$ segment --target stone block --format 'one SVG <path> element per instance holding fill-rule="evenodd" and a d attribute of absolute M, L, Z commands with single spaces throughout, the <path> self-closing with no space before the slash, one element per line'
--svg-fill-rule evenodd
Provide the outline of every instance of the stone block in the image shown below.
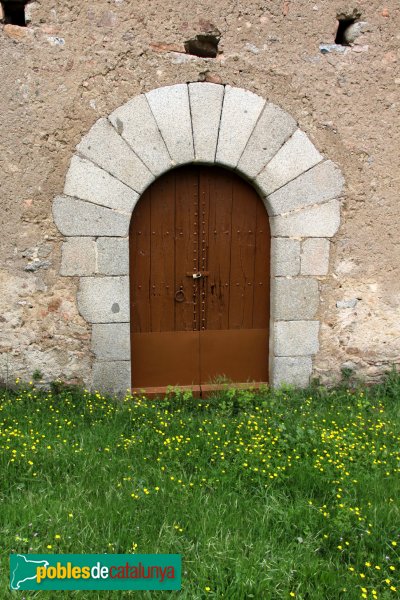
<path fill-rule="evenodd" d="M 143 94 L 131 100 L 121 107 L 115 110 L 108 118 L 117 131 L 126 141 L 138 156 L 156 177 L 172 167 L 172 162 L 149 105 L 148 101 Z"/>
<path fill-rule="evenodd" d="M 302 245 L 301 260 L 301 275 L 309 275 L 322 276 L 328 274 L 329 264 L 330 241 L 324 238 L 312 238 L 303 241 Z"/>
<path fill-rule="evenodd" d="M 319 333 L 319 321 L 283 321 L 274 323 L 274 356 L 304 356 L 314 354 L 318 351 L 319 347 L 318 335 Z"/>
<path fill-rule="evenodd" d="M 278 107 L 272 104 L 267 104 L 253 131 L 246 147 L 242 155 L 238 164 L 238 169 L 243 172 L 249 177 L 255 177 L 273 157 L 296 129 L 296 121 L 288 114 Z"/>
<path fill-rule="evenodd" d="M 256 124 L 258 119 L 265 104 L 265 100 L 249 91 L 239 88 L 234 88 L 230 86 L 226 86 L 225 91 L 220 125 L 216 158 L 216 162 L 232 168 L 236 167 Z"/>
<path fill-rule="evenodd" d="M 120 238 L 104 237 L 97 239 L 97 257 L 98 273 L 105 275 L 129 275 L 129 243 L 127 238 Z"/>
<path fill-rule="evenodd" d="M 271 234 L 277 237 L 281 236 L 286 237 L 331 237 L 337 232 L 340 222 L 340 206 L 339 201 L 334 200 L 327 203 L 312 207 L 285 215 L 270 218 Z"/>
<path fill-rule="evenodd" d="M 62 246 L 62 253 L 60 274 L 63 276 L 83 276 L 94 275 L 97 269 L 96 252 L 96 244 L 93 238 L 85 237 L 75 237 L 67 240 Z"/>
<path fill-rule="evenodd" d="M 99 324 L 93 324 L 92 331 L 92 350 L 97 359 L 111 361 L 125 361 L 130 360 L 130 323 L 115 323 Z"/>
<path fill-rule="evenodd" d="M 272 311 L 273 319 L 278 321 L 307 320 L 311 320 L 315 318 L 319 303 L 319 292 L 318 283 L 315 279 L 307 278 L 298 278 L 288 279 L 279 277 L 272 280 Z"/>
<path fill-rule="evenodd" d="M 109 393 L 121 396 L 125 395 L 131 388 L 131 365 L 130 361 L 95 361 L 93 366 L 92 379 L 92 390 L 95 390 L 101 393 Z"/>
<path fill-rule="evenodd" d="M 300 357 L 275 357 L 272 375 L 272 383 L 274 387 L 277 387 L 284 384 L 288 384 L 300 387 L 307 387 L 310 382 L 310 378 L 312 371 L 312 359 L 308 356 L 304 356 Z"/>
<path fill-rule="evenodd" d="M 90 323 L 102 323 L 129 322 L 130 318 L 129 309 L 129 278 L 125 276 L 118 277 L 89 277 L 81 278 L 77 297 L 78 301 L 78 309 L 83 318 Z"/>
<path fill-rule="evenodd" d="M 77 199 L 64 196 L 55 197 L 53 204 L 53 214 L 56 225 L 62 234 L 66 236 L 112 236 L 123 237 L 128 235 L 130 220 L 130 216 L 116 212 L 110 209 Z"/>
<path fill-rule="evenodd" d="M 311 168 L 323 160 L 323 156 L 320 154 L 304 132 L 298 129 L 281 148 L 256 178 L 256 183 L 259 189 L 266 195 L 270 194 Z"/>
<path fill-rule="evenodd" d="M 337 301 L 336 303 L 336 307 L 340 309 L 351 309 L 355 308 L 358 303 L 358 299 L 356 298 L 352 298 L 352 299 Z"/>
<path fill-rule="evenodd" d="M 122 138 L 106 118 L 100 118 L 93 126 L 77 147 L 77 150 L 84 156 L 95 163 L 103 169 L 125 184 L 133 189 L 140 194 L 153 181 L 154 177 L 148 169 L 132 150 L 130 146 Z"/>
<path fill-rule="evenodd" d="M 69 170 L 67 174 L 64 190 L 65 194 L 100 205 L 115 209 L 130 215 L 136 202 L 139 197 L 137 193 L 117 179 L 90 161 L 75 155 L 72 159 Z"/>
<path fill-rule="evenodd" d="M 224 86 L 208 83 L 193 83 L 189 85 L 189 93 L 192 121 L 195 156 L 195 160 L 199 162 L 214 163 L 216 151 L 224 90 Z"/>
<path fill-rule="evenodd" d="M 176 85 L 154 89 L 146 94 L 147 99 L 162 136 L 172 159 L 176 165 L 192 162 L 194 159 L 194 152 L 188 87 L 185 83 Z"/>
<path fill-rule="evenodd" d="M 298 240 L 294 240 L 287 238 L 272 238 L 271 243 L 271 269 L 272 275 L 279 276 L 291 276 L 298 275 L 300 270 L 300 243 Z"/>
<path fill-rule="evenodd" d="M 268 196 L 268 202 L 271 208 L 270 215 L 278 215 L 315 204 L 319 204 L 338 197 L 341 193 L 344 181 L 341 173 L 337 167 L 330 161 L 320 163 Z"/>

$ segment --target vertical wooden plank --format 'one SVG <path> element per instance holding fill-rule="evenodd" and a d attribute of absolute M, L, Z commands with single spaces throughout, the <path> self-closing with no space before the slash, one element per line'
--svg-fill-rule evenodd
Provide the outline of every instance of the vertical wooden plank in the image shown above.
<path fill-rule="evenodd" d="M 253 325 L 253 299 L 254 277 L 254 266 L 256 215 L 256 201 L 258 197 L 251 187 L 236 176 L 232 188 L 233 201 L 232 206 L 232 233 L 231 256 L 230 289 L 229 314 L 229 328 L 250 329 Z"/>
<path fill-rule="evenodd" d="M 269 329 L 270 311 L 270 249 L 271 243 L 269 221 L 268 215 L 265 207 L 261 199 L 257 197 L 256 228 L 255 261 L 254 278 L 253 317 L 253 328 Z"/>
<path fill-rule="evenodd" d="M 231 173 L 218 168 L 208 168 L 202 168 L 200 179 L 200 196 L 204 194 L 207 199 L 208 213 L 206 217 L 208 224 L 206 228 L 207 252 L 207 265 L 206 270 L 210 274 L 204 280 L 203 284 L 206 289 L 206 329 L 211 330 L 228 329 L 229 325 L 230 268 L 230 256 L 232 233 L 232 190 L 233 178 Z"/>
<path fill-rule="evenodd" d="M 175 212 L 175 291 L 183 301 L 175 303 L 175 331 L 191 331 L 199 329 L 199 282 L 187 275 L 199 271 L 199 201 L 198 178 L 198 167 L 186 167 L 179 169 L 176 173 Z"/>
<path fill-rule="evenodd" d="M 174 239 L 175 217 L 175 176 L 172 172 L 153 183 L 151 194 L 151 276 L 150 294 L 151 314 L 151 332 L 174 331 L 174 282 L 175 244 Z"/>
<path fill-rule="evenodd" d="M 208 167 L 198 167 L 199 204 L 199 224 L 198 231 L 199 241 L 198 245 L 199 259 L 199 272 L 204 275 L 198 281 L 199 305 L 199 329 L 204 331 L 207 327 L 207 304 L 208 278 L 205 274 L 208 269 L 208 229 L 210 204 L 209 181 L 209 177 L 212 172 Z"/>
<path fill-rule="evenodd" d="M 150 291 L 150 214 L 151 188 L 146 191 L 138 202 L 134 210 L 130 224 L 129 239 L 130 265 L 130 292 L 131 314 L 131 332 L 151 332 Z"/>

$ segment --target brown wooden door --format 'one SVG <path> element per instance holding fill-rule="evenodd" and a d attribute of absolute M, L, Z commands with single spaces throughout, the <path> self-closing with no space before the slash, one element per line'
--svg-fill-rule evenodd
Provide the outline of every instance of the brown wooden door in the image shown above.
<path fill-rule="evenodd" d="M 218 167 L 188 166 L 171 171 L 155 181 L 143 195 L 133 213 L 130 230 L 130 287 L 131 311 L 132 388 L 207 384 L 223 377 L 233 382 L 268 382 L 270 232 L 266 209 L 254 189 L 234 173 Z"/>

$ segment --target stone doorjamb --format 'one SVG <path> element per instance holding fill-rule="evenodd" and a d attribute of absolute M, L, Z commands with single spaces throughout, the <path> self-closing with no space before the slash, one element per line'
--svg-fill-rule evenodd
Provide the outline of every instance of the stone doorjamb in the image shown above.
<path fill-rule="evenodd" d="M 340 198 L 343 186 L 343 178 L 338 168 L 320 154 L 291 116 L 278 107 L 247 90 L 209 83 L 190 83 L 158 88 L 134 98 L 105 118 L 100 118 L 78 145 L 67 174 L 63 195 L 55 198 L 53 208 L 55 223 L 65 238 L 62 249 L 61 276 L 79 276 L 78 307 L 81 315 L 92 327 L 92 348 L 95 358 L 91 380 L 92 388 L 121 393 L 130 387 L 129 267 L 128 232 L 132 212 L 139 197 L 155 178 L 172 168 L 191 163 L 217 165 L 235 170 L 253 185 L 263 199 L 270 218 L 272 242 L 271 293 L 270 381 L 275 386 L 284 383 L 304 386 L 308 384 L 312 370 L 312 360 L 319 347 L 319 322 L 317 318 L 320 297 L 319 288 L 321 279 L 328 274 L 330 241 L 340 225 Z"/>

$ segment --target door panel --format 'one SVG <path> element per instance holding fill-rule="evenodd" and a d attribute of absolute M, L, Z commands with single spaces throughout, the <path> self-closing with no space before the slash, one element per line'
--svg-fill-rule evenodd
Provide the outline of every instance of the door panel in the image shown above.
<path fill-rule="evenodd" d="M 151 278 L 150 280 L 151 266 L 150 258 L 151 256 L 150 236 L 151 226 L 150 218 L 151 212 L 151 198 L 149 190 L 138 203 L 134 212 L 134 217 L 131 222 L 129 243 L 130 255 L 130 301 L 131 332 L 147 332 L 151 331 L 151 313 L 150 292 Z"/>
<path fill-rule="evenodd" d="M 175 330 L 189 331 L 198 330 L 199 324 L 199 309 L 197 300 L 198 290 L 198 285 L 188 274 L 198 271 L 198 208 L 199 201 L 198 176 L 196 168 L 188 167 L 181 170 L 173 171 L 176 183 L 175 212 L 175 278 L 174 288 L 178 298 L 174 298 L 175 308 Z"/>
<path fill-rule="evenodd" d="M 174 234 L 175 224 L 174 219 L 175 187 L 175 178 L 169 175 L 156 181 L 150 189 L 150 203 L 151 207 L 150 224 L 150 261 L 151 265 L 150 274 L 150 292 L 151 332 L 174 331 L 175 327 L 174 286 L 173 286 L 175 270 L 175 245 Z"/>
<path fill-rule="evenodd" d="M 208 249 L 207 258 L 207 269 L 209 273 L 208 277 L 204 278 L 203 283 L 206 289 L 206 304 L 207 308 L 206 329 L 229 329 L 230 267 L 231 263 L 232 209 L 232 179 L 229 172 L 220 170 L 215 174 L 205 169 L 201 174 L 200 181 L 200 196 L 207 198 L 208 213 L 205 218 L 208 223 L 206 230 L 206 240 Z"/>
<path fill-rule="evenodd" d="M 199 384 L 199 333 L 195 331 L 174 331 L 172 332 L 161 332 L 132 334 L 131 344 L 132 348 L 132 373 L 133 387 L 138 388 L 185 385 Z"/>
<path fill-rule="evenodd" d="M 157 180 L 143 195 L 134 211 L 130 229 L 132 387 L 156 387 L 172 385 L 200 385 L 224 376 L 235 382 L 268 381 L 269 271 L 270 242 L 269 223 L 265 207 L 255 191 L 235 173 L 216 167 L 188 166 L 171 171 Z"/>
<path fill-rule="evenodd" d="M 270 247 L 271 243 L 270 238 L 269 222 L 266 210 L 262 202 L 258 197 L 256 205 L 256 235 L 255 246 L 254 269 L 253 298 L 253 315 L 252 326 L 255 328 L 263 328 L 268 329 L 270 316 L 269 304 L 270 292 L 270 280 L 269 276 L 270 264 Z"/>
<path fill-rule="evenodd" d="M 252 196 L 249 197 L 248 186 L 243 180 L 238 180 L 233 187 L 232 194 L 233 199 L 232 210 L 232 233 L 231 256 L 230 287 L 229 322 L 229 329 L 250 329 L 253 325 L 254 268 L 255 246 L 256 210 L 257 205 Z"/>
<path fill-rule="evenodd" d="M 268 382 L 268 365 L 267 360 L 269 339 L 268 330 L 264 329 L 231 329 L 229 330 L 212 330 L 200 332 L 200 383 L 216 382 L 220 379 L 237 382 Z"/>

